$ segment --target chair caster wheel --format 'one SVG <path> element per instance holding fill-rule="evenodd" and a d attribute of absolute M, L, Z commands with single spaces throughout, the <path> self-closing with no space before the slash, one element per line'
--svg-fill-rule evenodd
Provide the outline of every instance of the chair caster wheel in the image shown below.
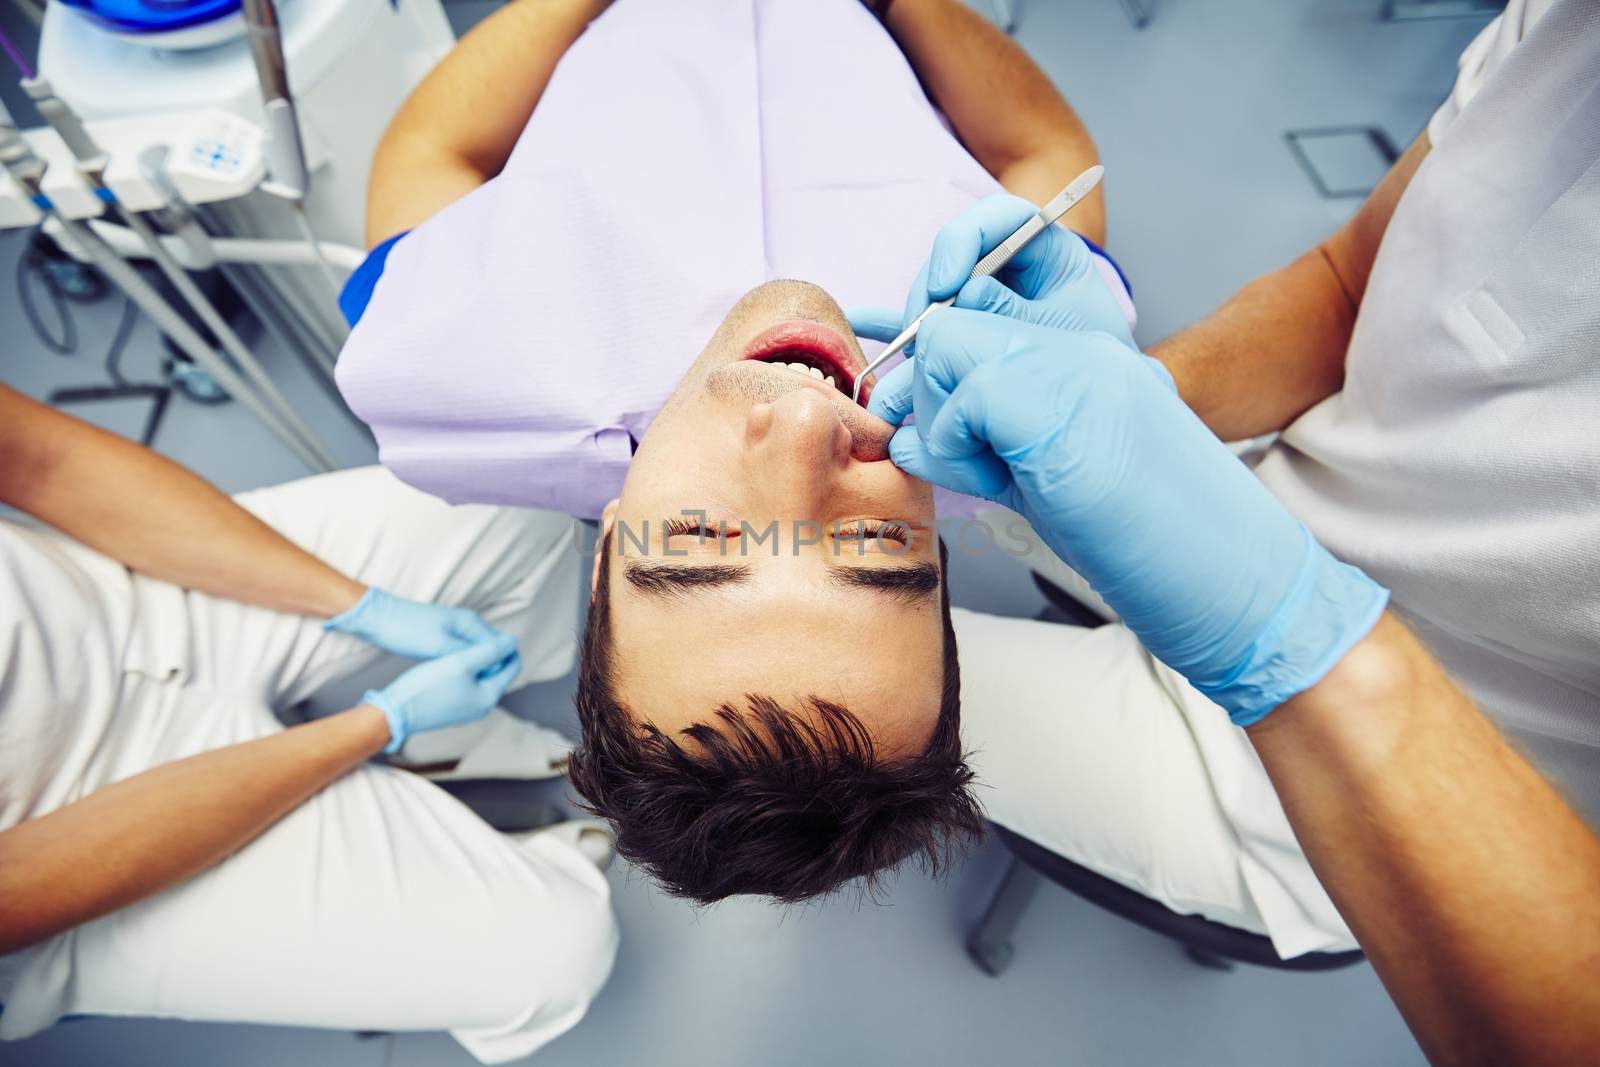
<path fill-rule="evenodd" d="M 1206 968 L 1224 972 L 1230 972 L 1236 969 L 1236 964 L 1230 960 L 1205 950 L 1186 945 L 1183 950 L 1189 959 L 1198 965 Z"/>
<path fill-rule="evenodd" d="M 981 970 L 993 977 L 998 977 L 1008 969 L 1015 957 L 1014 947 L 1009 941 L 998 944 L 986 944 L 974 939 L 968 942 L 967 949 L 969 955 Z"/>

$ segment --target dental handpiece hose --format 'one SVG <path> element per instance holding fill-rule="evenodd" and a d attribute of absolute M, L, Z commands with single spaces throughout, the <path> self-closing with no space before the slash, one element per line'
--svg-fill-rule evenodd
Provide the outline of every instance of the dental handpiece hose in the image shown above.
<path fill-rule="evenodd" d="M 278 416 L 272 426 L 281 436 L 297 440 L 324 471 L 339 466 L 317 436 L 300 417 L 261 366 L 256 357 L 163 243 L 160 237 L 140 214 L 125 207 L 104 179 L 110 160 L 67 103 L 55 94 L 47 79 L 36 77 L 23 80 L 22 85 L 42 115 L 77 159 L 80 174 L 90 183 L 98 198 L 114 209 L 130 230 L 139 238 L 162 273 L 228 353 Z"/>
<path fill-rule="evenodd" d="M 295 215 L 295 222 L 337 299 L 341 286 L 337 275 L 323 254 L 305 209 L 305 201 L 310 186 L 310 171 L 289 81 L 279 19 L 273 0 L 244 0 L 243 9 L 251 52 L 262 94 L 267 130 L 265 149 L 268 182 L 262 186 L 265 191 L 289 200 Z"/>
<path fill-rule="evenodd" d="M 209 372 L 219 384 L 269 428 L 279 425 L 274 412 L 265 406 L 239 375 L 211 349 L 183 317 L 174 310 L 160 294 L 93 229 L 63 214 L 43 191 L 42 181 L 47 165 L 22 138 L 8 111 L 0 104 L 0 165 L 25 190 L 36 205 L 55 219 L 69 239 L 82 249 L 92 263 L 189 356 Z M 284 443 L 313 470 L 323 469 L 318 459 L 295 438 L 285 436 Z"/>
<path fill-rule="evenodd" d="M 294 104 L 289 85 L 278 16 L 273 0 L 244 0 L 243 8 L 251 51 L 262 93 L 268 134 L 266 151 L 269 180 L 267 191 L 294 201 L 303 200 L 309 188 L 309 171 Z"/>

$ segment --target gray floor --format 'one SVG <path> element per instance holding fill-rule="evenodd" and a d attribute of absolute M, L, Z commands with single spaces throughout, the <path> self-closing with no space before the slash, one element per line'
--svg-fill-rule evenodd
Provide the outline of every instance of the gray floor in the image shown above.
<path fill-rule="evenodd" d="M 1416 1064 L 1421 1056 L 1369 968 L 1303 976 L 1248 969 L 1225 975 L 1194 967 L 1169 944 L 1051 889 L 1041 893 L 1022 924 L 1016 965 L 999 980 L 984 976 L 963 956 L 962 939 L 995 884 L 1003 857 L 993 844 L 979 850 L 943 885 L 908 873 L 879 906 L 847 900 L 787 912 L 744 900 L 696 913 L 619 869 L 612 876 L 624 939 L 616 974 L 584 1024 L 536 1057 L 544 1065 L 695 1064 L 704 1067 L 854 1063 Z M 1086 116 L 1106 155 L 1111 247 L 1134 281 L 1147 342 L 1206 312 L 1244 281 L 1295 256 L 1345 218 L 1357 201 L 1319 199 L 1284 144 L 1285 128 L 1373 124 L 1403 145 L 1416 134 L 1451 82 L 1454 58 L 1482 20 L 1387 24 L 1377 18 L 1380 0 L 1157 0 L 1153 24 L 1135 33 L 1114 0 L 1021 0 L 1018 35 Z M 443 1035 L 410 1035 L 361 1041 L 345 1033 L 97 1018 L 73 1023 L 0 1051 L 6 1065 L 125 1064 L 465 1065 L 469 1058 Z M 205 408 L 178 401 L 157 446 L 230 491 L 270 484 L 303 474 L 293 459 L 233 407 Z M 6 347 L 0 377 L 33 395 L 100 379 L 98 358 L 117 318 L 113 301 L 78 310 L 83 354 L 57 358 L 34 343 L 8 285 L 0 288 Z M 960 560 L 953 582 L 958 604 L 1007 614 L 1034 615 L 1043 605 L 1025 575 L 1003 556 Z M 270 366 L 347 463 L 371 461 L 372 445 L 284 352 L 267 343 Z M 518 697 L 517 711 L 554 723 L 569 722 L 569 679 Z M 133 378 L 155 373 L 160 342 L 142 323 L 126 362 Z M 123 433 L 140 425 L 140 405 L 127 402 L 81 413 Z M 22 246 L 18 234 L 0 234 L 0 268 L 9 271 Z M 452 5 L 462 25 L 496 5 L 485 2 Z"/>

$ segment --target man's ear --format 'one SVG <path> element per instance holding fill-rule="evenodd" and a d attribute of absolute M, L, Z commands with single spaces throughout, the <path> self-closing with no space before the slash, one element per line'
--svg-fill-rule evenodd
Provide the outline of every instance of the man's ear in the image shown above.
<path fill-rule="evenodd" d="M 591 576 L 590 590 L 592 599 L 597 589 L 604 550 L 605 539 L 610 536 L 614 528 L 616 516 L 620 503 L 620 498 L 613 498 L 604 508 L 599 520 L 599 540 L 597 541 L 595 555 Z"/>

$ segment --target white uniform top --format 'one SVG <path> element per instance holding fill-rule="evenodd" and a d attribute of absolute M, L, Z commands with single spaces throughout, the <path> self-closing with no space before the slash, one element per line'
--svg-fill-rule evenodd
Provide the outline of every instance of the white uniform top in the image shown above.
<path fill-rule="evenodd" d="M 1257 468 L 1262 479 L 1336 554 L 1393 588 L 1395 604 L 1477 701 L 1600 821 L 1600 5 L 1591 0 L 1515 0 L 1463 55 L 1461 83 L 1428 127 L 1433 147 L 1398 204 L 1380 248 L 1349 346 L 1344 388 L 1293 423 Z"/>

